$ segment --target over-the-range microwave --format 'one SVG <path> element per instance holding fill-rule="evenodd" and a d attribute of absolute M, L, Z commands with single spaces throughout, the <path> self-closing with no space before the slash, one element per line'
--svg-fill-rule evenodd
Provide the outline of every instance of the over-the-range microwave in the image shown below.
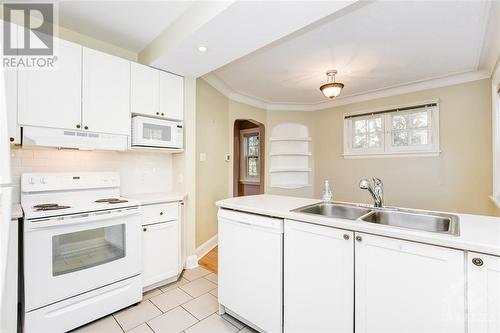
<path fill-rule="evenodd" d="M 183 125 L 182 121 L 174 121 L 138 116 L 134 116 L 132 119 L 132 136 L 131 143 L 132 147 L 145 147 L 168 148 L 183 148 Z"/>

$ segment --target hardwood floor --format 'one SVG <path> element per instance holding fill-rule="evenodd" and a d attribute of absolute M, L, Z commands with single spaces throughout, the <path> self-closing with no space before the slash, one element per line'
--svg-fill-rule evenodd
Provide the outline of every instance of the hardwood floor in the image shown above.
<path fill-rule="evenodd" d="M 203 257 L 198 261 L 199 265 L 202 266 L 215 273 L 218 273 L 218 247 L 215 247 Z"/>

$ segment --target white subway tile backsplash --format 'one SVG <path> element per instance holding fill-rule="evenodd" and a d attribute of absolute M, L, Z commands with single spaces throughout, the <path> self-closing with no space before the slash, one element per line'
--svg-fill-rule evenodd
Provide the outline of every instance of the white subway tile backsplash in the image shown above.
<path fill-rule="evenodd" d="M 32 172 L 56 172 L 99 171 L 112 171 L 119 172 L 121 177 L 121 191 L 124 196 L 132 194 L 155 192 L 165 192 L 172 191 L 172 154 L 144 152 L 86 151 L 53 149 L 47 148 L 22 148 L 14 147 L 11 152 L 11 161 L 13 180 L 15 185 L 14 196 L 15 201 L 19 200 L 20 177 L 23 173 Z"/>

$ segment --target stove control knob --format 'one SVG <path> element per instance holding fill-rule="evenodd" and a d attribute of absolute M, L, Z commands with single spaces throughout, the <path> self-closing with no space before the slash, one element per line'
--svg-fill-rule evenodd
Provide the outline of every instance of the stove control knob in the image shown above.
<path fill-rule="evenodd" d="M 45 177 L 42 177 L 41 179 L 41 183 L 44 184 L 48 183 L 47 182 Z"/>
<path fill-rule="evenodd" d="M 31 185 L 35 184 L 35 180 L 34 177 L 31 177 L 29 180 L 29 184 L 33 184 Z"/>

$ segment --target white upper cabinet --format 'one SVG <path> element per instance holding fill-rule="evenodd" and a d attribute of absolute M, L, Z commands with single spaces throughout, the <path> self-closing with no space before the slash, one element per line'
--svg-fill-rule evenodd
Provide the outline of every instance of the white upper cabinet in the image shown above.
<path fill-rule="evenodd" d="M 135 114 L 140 114 L 154 116 L 160 116 L 160 99 L 159 95 L 160 91 L 159 86 L 160 75 L 158 70 L 147 66 L 132 62 L 131 63 L 131 88 L 130 111 Z"/>
<path fill-rule="evenodd" d="M 20 125 L 26 125 L 70 129 L 77 129 L 81 124 L 81 66 L 82 46 L 60 39 L 54 40 L 58 47 L 58 59 L 55 63 L 55 68 L 36 70 L 19 70 L 18 75 L 18 120 Z"/>
<path fill-rule="evenodd" d="M 21 142 L 20 128 L 18 124 L 17 114 L 17 102 L 18 104 L 17 95 L 17 70 L 13 69 L 4 69 L 5 81 L 5 89 L 7 117 L 8 127 L 8 131 L 10 143 L 16 144 L 20 144 Z"/>
<path fill-rule="evenodd" d="M 160 71 L 160 115 L 166 118 L 176 120 L 183 120 L 184 100 L 184 81 L 183 77 L 169 73 Z"/>
<path fill-rule="evenodd" d="M 464 252 L 456 250 L 367 234 L 356 233 L 355 250 L 355 322 L 356 332 L 465 332 L 465 281 Z"/>
<path fill-rule="evenodd" d="M 354 288 L 354 255 L 353 232 L 287 220 L 285 224 L 284 239 L 284 333 L 298 332 L 353 332 Z"/>
<path fill-rule="evenodd" d="M 83 129 L 95 132 L 126 135 L 130 135 L 130 61 L 87 48 L 83 48 L 83 100 L 82 125 Z"/>
<path fill-rule="evenodd" d="M 487 333 L 500 332 L 500 257 L 493 256 L 469 252 L 467 258 L 468 292 L 468 333 L 475 333 L 480 332 Z"/>

